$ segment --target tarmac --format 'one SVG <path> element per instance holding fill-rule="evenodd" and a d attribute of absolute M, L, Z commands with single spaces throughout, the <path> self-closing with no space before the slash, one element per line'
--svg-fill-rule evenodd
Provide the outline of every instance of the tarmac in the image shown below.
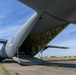
<path fill-rule="evenodd" d="M 25 60 L 26 59 L 19 60 L 22 62 L 20 63 L 16 62 L 12 59 L 7 59 L 9 60 L 6 60 L 2 63 L 0 64 L 7 69 L 10 73 L 10 75 L 76 75 L 76 61 L 43 61 L 39 60 L 35 61 L 37 60 L 33 61 Z M 5 75 L 2 70 L 0 67 L 0 75 Z"/>
<path fill-rule="evenodd" d="M 0 69 L 0 75 L 5 75 L 1 68 Z"/>

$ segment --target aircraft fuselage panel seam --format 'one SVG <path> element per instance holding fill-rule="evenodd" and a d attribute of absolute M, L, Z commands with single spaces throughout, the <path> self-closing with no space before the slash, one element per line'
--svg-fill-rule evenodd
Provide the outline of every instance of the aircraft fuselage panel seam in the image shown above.
<path fill-rule="evenodd" d="M 64 20 L 61 19 L 52 15 L 45 11 L 43 12 L 45 13 L 52 17 L 61 21 L 68 22 L 66 23 L 71 23 L 71 22 Z"/>

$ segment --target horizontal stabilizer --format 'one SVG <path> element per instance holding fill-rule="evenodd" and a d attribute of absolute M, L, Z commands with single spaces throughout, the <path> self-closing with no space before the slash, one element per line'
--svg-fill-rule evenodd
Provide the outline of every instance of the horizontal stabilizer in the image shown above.
<path fill-rule="evenodd" d="M 7 43 L 7 40 L 5 39 L 0 39 L 0 43 Z"/>

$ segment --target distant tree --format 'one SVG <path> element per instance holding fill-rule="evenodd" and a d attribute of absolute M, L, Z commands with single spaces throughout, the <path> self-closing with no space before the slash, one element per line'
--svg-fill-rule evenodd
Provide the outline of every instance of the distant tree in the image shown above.
<path fill-rule="evenodd" d="M 51 59 L 51 56 L 50 57 Z"/>
<path fill-rule="evenodd" d="M 47 56 L 44 57 L 47 58 Z"/>
<path fill-rule="evenodd" d="M 71 56 L 68 57 L 71 58 Z"/>
<path fill-rule="evenodd" d="M 75 58 L 76 56 L 76 55 L 74 56 Z"/>
<path fill-rule="evenodd" d="M 64 56 L 64 58 L 67 58 L 67 56 Z"/>

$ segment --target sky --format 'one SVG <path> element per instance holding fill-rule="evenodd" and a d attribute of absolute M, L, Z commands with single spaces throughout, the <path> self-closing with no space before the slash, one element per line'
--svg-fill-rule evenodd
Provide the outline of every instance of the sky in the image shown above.
<path fill-rule="evenodd" d="M 32 9 L 23 4 L 17 0 L 0 0 L 0 39 L 7 39 L 7 40 L 11 39 L 21 26 L 33 15 L 35 11 Z M 62 46 L 68 47 L 70 48 L 66 50 L 62 49 L 55 49 L 51 48 L 50 50 L 50 48 L 46 50 L 43 52 L 43 56 L 49 56 L 47 57 L 52 56 L 72 56 L 76 55 L 76 26 L 75 24 L 71 24 L 66 28 L 64 28 L 66 29 L 62 31 L 55 39 L 50 42 L 49 41 L 49 45 L 53 45 Z M 41 56 L 40 52 L 37 56 L 40 54 Z M 2 46 L 1 44 L 0 47 Z"/>

